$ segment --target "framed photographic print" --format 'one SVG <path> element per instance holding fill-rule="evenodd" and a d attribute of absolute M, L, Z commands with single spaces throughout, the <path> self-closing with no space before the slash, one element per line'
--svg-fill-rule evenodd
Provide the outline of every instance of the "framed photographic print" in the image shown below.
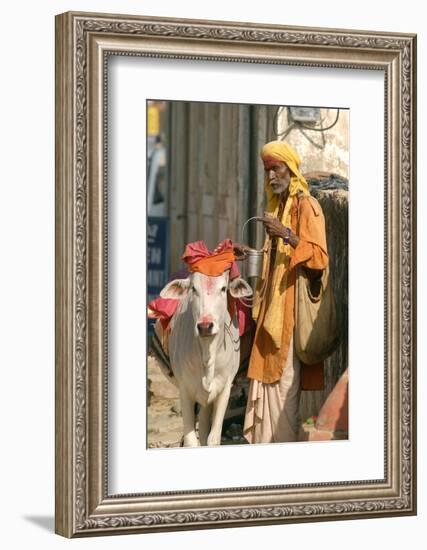
<path fill-rule="evenodd" d="M 68 537 L 406 515 L 416 514 L 415 331 L 416 253 L 415 182 L 416 36 L 409 34 L 306 28 L 69 12 L 56 17 L 56 532 Z"/>

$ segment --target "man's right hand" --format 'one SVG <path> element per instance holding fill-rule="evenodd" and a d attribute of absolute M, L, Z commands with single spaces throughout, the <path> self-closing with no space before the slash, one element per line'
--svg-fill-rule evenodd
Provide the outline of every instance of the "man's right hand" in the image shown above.
<path fill-rule="evenodd" d="M 237 260 L 242 259 L 246 256 L 246 252 L 251 249 L 250 248 L 250 247 L 246 245 L 238 243 L 233 243 L 233 251 L 235 255 Z"/>

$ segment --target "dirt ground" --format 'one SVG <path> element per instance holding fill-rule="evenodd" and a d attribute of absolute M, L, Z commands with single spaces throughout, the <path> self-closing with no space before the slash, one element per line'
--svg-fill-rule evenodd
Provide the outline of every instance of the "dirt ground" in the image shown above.
<path fill-rule="evenodd" d="M 167 370 L 162 370 L 161 364 L 154 355 L 149 354 L 148 359 L 148 385 L 149 389 L 148 424 L 148 448 L 168 448 L 181 446 L 183 435 L 183 426 L 178 388 L 171 382 Z M 223 445 L 248 444 L 242 435 L 246 400 L 247 402 L 248 382 L 245 373 L 241 373 L 236 376 L 233 384 L 228 407 L 225 415 L 221 443 Z M 305 441 L 309 438 L 312 439 L 314 427 L 312 423 L 300 422 L 300 428 L 298 436 L 298 441 Z M 345 434 L 335 434 L 334 439 L 345 439 L 349 436 Z"/>
<path fill-rule="evenodd" d="M 153 355 L 148 355 L 148 384 L 149 388 L 148 425 L 148 448 L 167 448 L 180 446 L 183 435 L 183 427 L 178 390 L 163 372 L 159 362 Z M 245 444 L 246 440 L 242 436 L 242 432 L 244 412 L 247 395 L 247 377 L 238 375 L 233 386 L 228 408 L 225 414 L 222 444 Z"/>
<path fill-rule="evenodd" d="M 159 363 L 154 356 L 149 355 L 148 360 L 149 399 L 148 416 L 148 447 L 153 448 L 176 447 L 180 445 L 183 433 L 183 427 L 178 390 L 173 383 L 168 380 L 161 370 Z"/>

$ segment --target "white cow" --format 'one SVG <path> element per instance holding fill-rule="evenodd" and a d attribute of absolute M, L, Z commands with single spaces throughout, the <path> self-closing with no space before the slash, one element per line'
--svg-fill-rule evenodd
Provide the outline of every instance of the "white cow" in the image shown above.
<path fill-rule="evenodd" d="M 248 297 L 252 295 L 252 289 L 242 278 L 236 278 L 229 282 L 229 271 L 219 276 L 208 276 L 197 272 L 193 273 L 186 279 L 177 279 L 167 284 L 159 295 L 164 298 L 175 298 L 181 301 L 171 321 L 171 332 L 169 338 L 169 354 L 171 366 L 179 389 L 184 428 L 184 446 L 199 446 L 195 430 L 195 403 L 199 403 L 201 407 L 199 415 L 199 436 L 201 445 L 219 445 L 221 441 L 221 433 L 223 421 L 229 398 L 232 382 L 238 370 L 240 355 L 240 343 L 237 317 L 231 318 L 227 306 L 227 293 L 236 298 Z"/>

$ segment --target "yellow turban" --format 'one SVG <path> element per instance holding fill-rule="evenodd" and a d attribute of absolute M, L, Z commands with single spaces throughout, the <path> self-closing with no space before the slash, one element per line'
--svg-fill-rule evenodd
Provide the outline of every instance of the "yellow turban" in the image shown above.
<path fill-rule="evenodd" d="M 310 195 L 308 184 L 299 170 L 301 161 L 299 155 L 286 142 L 280 141 L 273 141 L 264 145 L 261 151 L 261 157 L 264 162 L 271 160 L 284 162 L 288 167 L 292 173 L 289 188 L 288 202 L 292 203 L 291 197 L 295 197 L 299 191 L 306 195 Z M 279 201 L 279 196 L 273 194 L 268 178 L 268 174 L 266 174 L 265 184 L 265 188 L 267 195 L 267 211 L 274 211 Z"/>
<path fill-rule="evenodd" d="M 277 248 L 271 286 L 270 298 L 264 320 L 264 329 L 270 334 L 276 347 L 280 349 L 285 308 L 284 303 L 287 274 L 287 268 L 289 264 L 291 252 L 291 245 L 286 245 L 282 239 L 277 239 Z M 266 164 L 269 160 L 284 162 L 292 172 L 288 190 L 288 195 L 280 221 L 286 228 L 291 226 L 291 216 L 290 212 L 294 197 L 299 193 L 310 196 L 308 183 L 299 170 L 301 160 L 296 152 L 286 143 L 282 141 L 273 141 L 264 145 L 261 151 L 261 158 Z M 280 201 L 280 195 L 274 194 L 269 183 L 268 172 L 266 172 L 265 181 L 265 189 L 267 197 L 266 211 L 276 217 L 278 216 Z M 268 250 L 268 254 L 264 256 L 263 274 L 258 286 L 263 287 L 266 280 L 270 253 L 270 239 L 267 235 L 263 250 Z M 253 315 L 256 320 L 259 313 L 259 300 L 257 300 L 258 305 L 253 308 Z"/>

